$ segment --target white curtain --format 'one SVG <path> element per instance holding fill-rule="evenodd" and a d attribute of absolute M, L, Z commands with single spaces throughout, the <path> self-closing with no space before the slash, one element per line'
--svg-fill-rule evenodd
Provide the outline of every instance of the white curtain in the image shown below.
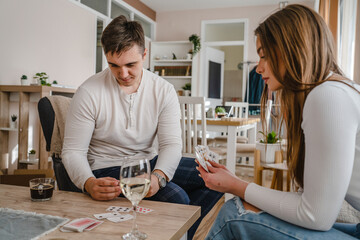
<path fill-rule="evenodd" d="M 357 0 L 340 0 L 339 3 L 339 25 L 338 23 L 339 28 L 338 41 L 337 40 L 338 46 L 338 62 L 341 68 L 345 74 L 348 78 L 353 79 L 354 75 L 354 63 L 355 41 L 356 18 Z"/>

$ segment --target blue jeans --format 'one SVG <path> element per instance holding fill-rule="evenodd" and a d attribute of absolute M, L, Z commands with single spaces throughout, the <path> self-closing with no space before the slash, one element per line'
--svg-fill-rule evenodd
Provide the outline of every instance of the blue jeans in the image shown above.
<path fill-rule="evenodd" d="M 209 189 L 206 187 L 204 181 L 198 176 L 199 172 L 195 168 L 197 165 L 194 158 L 182 158 L 178 166 L 173 178 L 163 189 L 159 190 L 157 194 L 147 199 L 150 200 L 192 205 L 201 206 L 201 216 L 188 231 L 188 240 L 192 239 L 198 226 L 203 218 L 212 208 L 223 195 L 224 194 Z M 120 167 L 111 167 L 102 169 L 94 170 L 93 173 L 97 178 L 104 177 L 111 177 L 119 179 L 120 171 Z M 157 156 L 149 162 L 153 171 L 157 160 Z"/>
<path fill-rule="evenodd" d="M 323 239 L 330 240 L 360 239 L 360 224 L 341 224 L 337 223 L 328 231 L 317 231 L 303 228 L 281 220 L 265 212 L 256 213 L 244 209 L 243 205 L 239 197 L 235 197 L 225 203 L 219 213 L 211 229 L 206 238 L 206 240 L 219 240 L 250 239 L 272 240 L 295 239 L 315 239 L 319 240 Z"/>

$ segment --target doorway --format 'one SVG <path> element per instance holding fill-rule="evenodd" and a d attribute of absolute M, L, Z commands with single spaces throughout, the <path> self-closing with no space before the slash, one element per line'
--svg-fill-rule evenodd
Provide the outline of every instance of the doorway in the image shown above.
<path fill-rule="evenodd" d="M 224 64 L 221 73 L 223 77 L 222 81 L 220 98 L 223 102 L 228 101 L 245 101 L 246 80 L 245 71 L 237 65 L 247 60 L 248 19 L 227 19 L 225 20 L 213 20 L 203 21 L 201 34 L 202 44 L 206 51 L 202 51 L 200 59 L 200 79 L 203 92 L 199 92 L 200 97 L 201 96 L 209 97 L 210 89 L 211 86 L 208 83 L 208 74 L 211 69 L 209 71 L 209 65 L 207 56 L 208 48 L 216 49 L 224 53 Z M 211 65 L 215 68 L 216 68 L 216 65 Z"/>

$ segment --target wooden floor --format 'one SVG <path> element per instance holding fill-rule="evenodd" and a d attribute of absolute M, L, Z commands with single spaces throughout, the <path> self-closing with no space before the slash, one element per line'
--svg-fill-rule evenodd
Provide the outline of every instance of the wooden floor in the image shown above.
<path fill-rule="evenodd" d="M 204 218 L 200 224 L 195 234 L 193 239 L 196 240 L 204 240 L 207 234 L 210 230 L 215 220 L 217 215 L 225 201 L 223 196 L 213 208 Z M 249 182 L 253 182 L 254 178 L 253 168 L 247 167 L 236 167 L 236 174 L 237 176 L 245 181 Z M 264 171 L 263 174 L 263 186 L 269 187 L 271 186 L 272 176 L 272 171 Z M 286 179 L 286 177 L 283 178 Z"/>

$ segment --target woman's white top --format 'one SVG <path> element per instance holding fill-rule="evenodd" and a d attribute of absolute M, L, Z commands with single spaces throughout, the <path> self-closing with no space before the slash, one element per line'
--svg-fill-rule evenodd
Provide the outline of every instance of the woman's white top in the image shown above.
<path fill-rule="evenodd" d="M 303 192 L 282 192 L 263 187 L 253 183 L 249 184 L 245 192 L 245 200 L 250 203 L 274 216 L 286 221 L 306 228 L 318 230 L 330 230 L 336 219 L 345 198 L 355 209 L 360 210 L 360 94 L 353 89 L 343 83 L 328 81 L 314 88 L 309 94 L 304 104 L 302 127 L 305 137 L 305 152 L 304 183 Z M 345 81 L 355 87 L 360 91 L 360 86 L 350 81 Z"/>

